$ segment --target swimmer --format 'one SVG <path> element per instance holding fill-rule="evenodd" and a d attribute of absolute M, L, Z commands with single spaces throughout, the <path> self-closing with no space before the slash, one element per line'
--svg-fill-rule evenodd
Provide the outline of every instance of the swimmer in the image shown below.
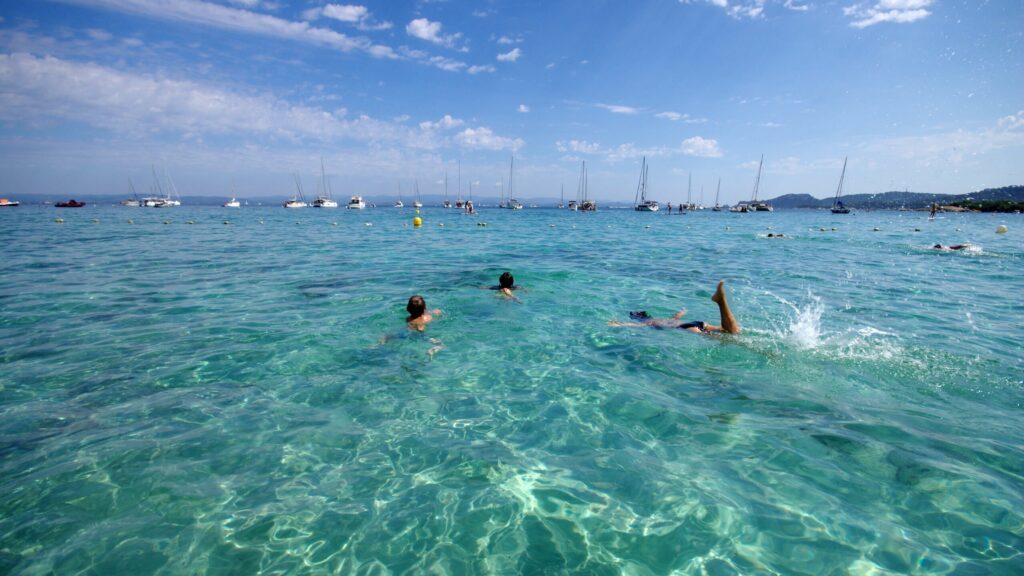
<path fill-rule="evenodd" d="M 420 331 L 424 331 L 427 325 L 433 320 L 435 315 L 439 316 L 443 313 L 440 309 L 436 309 L 429 311 L 426 308 L 426 303 L 422 296 L 418 295 L 413 295 L 409 300 L 406 308 L 409 314 L 407 321 L 408 328 Z"/>
<path fill-rule="evenodd" d="M 785 238 L 784 234 L 780 233 L 778 234 L 768 233 L 766 238 Z"/>
<path fill-rule="evenodd" d="M 499 282 L 497 286 L 484 287 L 485 289 L 496 290 L 500 292 L 504 297 L 516 299 L 515 298 L 512 292 L 523 288 L 514 285 L 514 277 L 510 272 L 506 271 L 499 278 Z"/>
<path fill-rule="evenodd" d="M 609 326 L 620 327 L 643 327 L 647 326 L 660 329 L 671 328 L 676 328 L 698 333 L 723 333 L 738 334 L 742 331 L 740 326 L 733 316 L 727 302 L 724 287 L 724 281 L 720 281 L 715 292 L 710 299 L 719 306 L 721 327 L 700 321 L 686 322 L 681 322 L 681 318 L 686 314 L 685 310 L 679 311 L 670 318 L 653 318 L 646 311 L 630 312 L 630 317 L 641 322 L 637 323 L 624 323 L 613 320 L 609 322 Z"/>
<path fill-rule="evenodd" d="M 932 248 L 937 250 L 948 251 L 957 251 L 966 249 L 971 247 L 973 245 L 967 244 L 963 244 L 947 246 L 944 246 L 940 244 L 935 244 Z"/>

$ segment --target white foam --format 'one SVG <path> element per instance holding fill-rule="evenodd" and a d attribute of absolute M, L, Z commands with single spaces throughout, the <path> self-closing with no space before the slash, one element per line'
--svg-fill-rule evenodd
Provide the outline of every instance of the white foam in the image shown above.
<path fill-rule="evenodd" d="M 821 299 L 808 291 L 810 302 L 801 308 L 793 307 L 796 313 L 795 317 L 791 322 L 788 329 L 787 338 L 799 348 L 808 349 L 815 349 L 822 343 L 821 334 L 821 318 L 825 309 Z"/>

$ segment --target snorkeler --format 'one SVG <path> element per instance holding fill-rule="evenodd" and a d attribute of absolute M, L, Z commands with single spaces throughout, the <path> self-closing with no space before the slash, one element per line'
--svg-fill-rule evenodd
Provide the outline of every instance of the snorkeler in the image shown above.
<path fill-rule="evenodd" d="M 947 246 L 944 246 L 940 244 L 935 244 L 932 248 L 937 250 L 948 251 L 954 251 L 963 250 L 971 247 L 971 244 L 963 244 Z"/>
<path fill-rule="evenodd" d="M 415 295 L 409 298 L 406 308 L 409 314 L 406 321 L 409 328 L 419 331 L 424 331 L 427 324 L 432 321 L 434 315 L 441 315 L 442 311 L 438 308 L 427 312 L 425 300 L 421 295 Z"/>
<path fill-rule="evenodd" d="M 742 331 L 740 326 L 733 316 L 727 302 L 724 287 L 724 281 L 720 281 L 715 292 L 711 298 L 719 307 L 721 326 L 717 326 L 700 321 L 681 322 L 681 318 L 686 314 L 685 310 L 679 311 L 670 318 L 653 318 L 646 311 L 630 312 L 630 317 L 636 320 L 641 320 L 641 323 L 624 323 L 613 320 L 609 322 L 609 326 L 622 327 L 643 327 L 647 326 L 660 329 L 669 328 L 676 328 L 698 333 L 716 333 L 721 332 L 733 334 L 738 334 Z"/>

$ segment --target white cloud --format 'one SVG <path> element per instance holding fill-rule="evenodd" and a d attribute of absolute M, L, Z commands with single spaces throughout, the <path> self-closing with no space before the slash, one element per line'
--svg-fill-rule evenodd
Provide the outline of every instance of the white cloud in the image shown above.
<path fill-rule="evenodd" d="M 844 15 L 853 19 L 850 25 L 856 28 L 863 28 L 884 22 L 903 23 L 910 23 L 924 18 L 932 14 L 926 9 L 932 4 L 934 0 L 881 0 L 873 4 L 856 4 L 843 9 Z"/>
<path fill-rule="evenodd" d="M 94 40 L 101 42 L 109 41 L 113 37 L 110 33 L 100 29 L 87 29 L 86 32 L 88 36 Z"/>
<path fill-rule="evenodd" d="M 331 47 L 344 51 L 363 51 L 377 58 L 394 58 L 394 51 L 389 48 L 376 45 L 366 38 L 349 36 L 326 28 L 313 27 L 307 22 L 292 21 L 274 16 L 197 0 L 61 0 L 68 3 L 91 6 L 160 19 L 291 40 L 309 44 Z"/>
<path fill-rule="evenodd" d="M 497 55 L 497 60 L 504 62 L 514 62 L 518 60 L 522 54 L 520 48 L 517 47 L 506 53 L 500 54 Z"/>
<path fill-rule="evenodd" d="M 407 34 L 413 37 L 446 47 L 453 47 L 456 41 L 461 37 L 461 33 L 446 35 L 441 34 L 442 24 L 439 22 L 434 22 L 424 18 L 419 18 L 411 21 L 407 24 L 406 29 Z"/>
<path fill-rule="evenodd" d="M 556 63 L 552 62 L 550 63 L 549 63 L 544 67 L 547 69 L 552 69 L 556 67 Z"/>
<path fill-rule="evenodd" d="M 524 142 L 494 134 L 488 127 L 478 127 L 454 136 L 447 136 L 445 131 L 462 126 L 464 121 L 447 115 L 435 122 L 428 122 L 412 127 L 403 124 L 407 118 L 385 121 L 362 115 L 349 116 L 344 107 L 331 111 L 311 106 L 292 104 L 269 95 L 259 96 L 239 94 L 185 80 L 127 73 L 95 64 L 73 62 L 52 57 L 38 57 L 27 54 L 0 54 L 0 76 L 6 89 L 0 92 L 0 122 L 24 124 L 30 127 L 46 126 L 68 120 L 84 123 L 129 139 L 144 139 L 158 134 L 177 135 L 188 140 L 212 134 L 264 140 L 269 143 L 315 141 L 328 144 L 346 141 L 391 143 L 408 149 L 431 150 L 453 145 L 486 149 L 518 148 Z"/>
<path fill-rule="evenodd" d="M 807 4 L 801 4 L 796 1 L 798 0 L 785 0 L 784 7 L 792 11 L 805 12 L 811 10 L 811 5 Z"/>
<path fill-rule="evenodd" d="M 618 114 L 635 114 L 639 112 L 637 108 L 621 105 L 614 105 L 598 103 L 593 106 Z"/>
<path fill-rule="evenodd" d="M 655 114 L 655 117 L 667 119 L 673 121 L 680 121 L 689 124 L 700 124 L 708 122 L 706 118 L 693 117 L 688 114 L 669 111 L 668 111 Z"/>
<path fill-rule="evenodd" d="M 725 10 L 729 16 L 738 19 L 745 18 L 756 19 L 762 17 L 767 0 L 746 0 L 735 2 L 728 0 L 679 0 L 680 3 L 689 4 L 700 2 L 708 3 Z M 800 7 L 792 8 L 788 5 L 791 3 L 787 0 L 787 7 L 793 9 L 800 10 Z"/>
<path fill-rule="evenodd" d="M 893 157 L 916 161 L 929 165 L 951 165 L 995 151 L 1008 148 L 1024 148 L 1024 110 L 1015 113 L 999 119 L 990 127 L 973 130 L 960 129 L 949 132 L 917 136 L 907 136 L 888 139 L 868 144 L 866 149 L 883 157 Z"/>
<path fill-rule="evenodd" d="M 775 122 L 772 122 L 768 121 L 770 122 L 765 122 L 759 125 L 762 127 L 769 128 L 779 128 L 783 125 Z"/>
<path fill-rule="evenodd" d="M 1016 112 L 1018 113 L 1001 118 L 998 122 L 998 127 L 1004 130 L 1013 130 L 1024 129 L 1024 110 Z"/>
<path fill-rule="evenodd" d="M 716 158 L 723 155 L 716 140 L 712 139 L 706 139 L 699 136 L 695 136 L 682 141 L 679 149 L 682 154 L 688 156 Z"/>
<path fill-rule="evenodd" d="M 467 69 L 467 73 L 473 75 L 486 72 L 490 73 L 495 72 L 496 68 L 492 65 L 472 65 Z"/>
<path fill-rule="evenodd" d="M 518 44 L 523 42 L 522 38 L 513 38 L 506 35 L 503 35 L 496 40 L 496 43 L 500 45 L 511 45 Z"/>
<path fill-rule="evenodd" d="M 556 144 L 556 149 L 560 152 L 574 152 L 586 154 L 597 154 L 601 149 L 600 144 L 588 142 L 584 140 L 571 140 L 567 142 L 557 141 Z"/>
<path fill-rule="evenodd" d="M 524 145 L 524 140 L 517 138 L 509 138 L 496 135 L 488 128 L 484 127 L 479 127 L 475 128 L 467 128 L 455 136 L 455 141 L 465 148 L 487 150 L 509 150 L 516 151 Z"/>
<path fill-rule="evenodd" d="M 391 22 L 382 22 L 378 23 L 374 21 L 369 11 L 365 6 L 355 5 L 326 4 L 319 12 L 325 17 L 333 19 L 338 21 L 355 25 L 358 29 L 367 31 L 384 30 L 389 29 L 393 26 Z M 318 12 L 314 8 L 312 12 Z"/>
<path fill-rule="evenodd" d="M 527 113 L 531 110 L 530 109 L 527 105 L 523 104 L 520 104 L 517 109 L 518 112 L 523 113 Z"/>

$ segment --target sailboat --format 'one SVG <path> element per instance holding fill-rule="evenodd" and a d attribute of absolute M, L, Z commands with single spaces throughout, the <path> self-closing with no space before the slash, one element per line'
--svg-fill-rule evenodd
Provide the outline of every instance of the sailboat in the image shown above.
<path fill-rule="evenodd" d="M 716 191 L 716 197 L 715 204 L 712 210 L 718 212 L 722 211 L 719 201 L 720 185 L 721 180 L 719 177 L 718 184 Z"/>
<path fill-rule="evenodd" d="M 417 209 L 422 207 L 423 205 L 420 200 L 420 196 L 418 186 L 418 180 L 414 184 L 415 198 L 413 202 L 412 206 Z"/>
<path fill-rule="evenodd" d="M 123 200 L 119 203 L 123 206 L 130 207 L 140 207 L 141 203 L 138 197 L 131 178 L 129 178 L 129 183 L 130 189 L 133 197 L 134 198 L 130 199 Z"/>
<path fill-rule="evenodd" d="M 642 165 L 640 178 L 635 196 L 635 211 L 654 212 L 659 211 L 659 205 L 657 201 L 646 199 L 646 195 L 648 174 L 648 166 L 644 155 Z"/>
<path fill-rule="evenodd" d="M 455 206 L 457 208 L 464 208 L 464 203 L 461 194 L 461 159 L 458 164 L 458 177 L 457 181 L 458 187 L 458 191 L 457 198 Z"/>
<path fill-rule="evenodd" d="M 448 182 L 447 173 L 445 170 L 444 179 L 444 193 L 443 208 L 452 208 L 452 204 L 448 199 Z"/>
<path fill-rule="evenodd" d="M 240 208 L 241 206 L 240 202 L 235 198 L 233 188 L 232 186 L 232 196 L 230 200 L 222 204 L 223 207 L 234 208 Z"/>
<path fill-rule="evenodd" d="M 321 193 L 313 201 L 312 206 L 316 208 L 337 208 L 338 204 L 337 201 L 333 200 L 325 173 L 323 158 L 321 156 Z"/>
<path fill-rule="evenodd" d="M 397 208 L 403 208 L 404 204 L 402 200 L 401 188 L 401 184 L 399 182 L 399 189 L 398 194 L 399 198 L 397 202 L 395 202 L 394 207 Z"/>
<path fill-rule="evenodd" d="M 304 200 L 304 196 L 298 174 L 294 174 L 294 180 L 296 185 L 297 193 L 298 194 L 283 203 L 283 207 L 288 208 L 304 208 L 308 206 Z"/>
<path fill-rule="evenodd" d="M 763 156 L 762 154 L 759 164 L 758 174 L 755 181 L 755 185 L 752 200 L 747 211 L 754 211 L 761 212 L 759 211 L 771 212 L 774 210 L 771 204 L 765 201 L 758 201 L 757 197 L 762 174 L 763 162 Z"/>
<path fill-rule="evenodd" d="M 510 159 L 509 184 L 508 200 L 503 207 L 508 209 L 517 210 L 523 209 L 523 205 L 517 200 L 513 196 L 514 170 L 514 155 Z"/>
<path fill-rule="evenodd" d="M 561 185 L 560 200 L 558 206 L 559 210 L 560 209 L 564 208 L 564 184 Z"/>
<path fill-rule="evenodd" d="M 578 194 L 581 199 L 578 208 L 579 211 L 588 212 L 596 212 L 597 208 L 597 202 L 593 200 L 589 199 L 588 186 L 588 180 L 585 161 L 582 161 L 580 179 L 578 185 Z"/>
<path fill-rule="evenodd" d="M 844 163 L 833 204 L 830 211 L 834 214 L 850 214 L 850 209 L 846 207 L 840 199 L 842 194 L 845 176 L 845 172 L 847 164 L 847 158 L 844 156 Z"/>

